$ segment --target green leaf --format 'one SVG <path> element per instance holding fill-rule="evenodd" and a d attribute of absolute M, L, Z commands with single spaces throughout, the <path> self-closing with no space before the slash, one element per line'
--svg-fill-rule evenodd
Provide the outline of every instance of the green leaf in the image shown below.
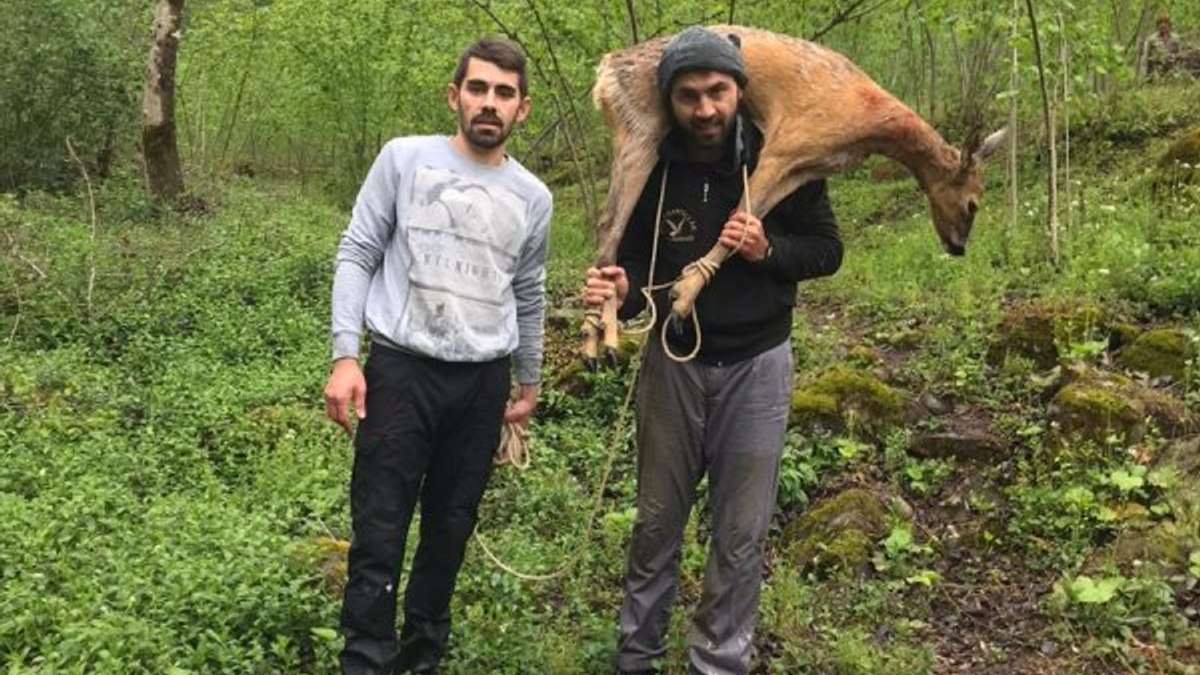
<path fill-rule="evenodd" d="M 1146 482 L 1144 476 L 1145 467 L 1140 467 L 1142 471 L 1129 471 L 1123 468 L 1118 468 L 1111 471 L 1107 478 L 1107 482 L 1115 487 L 1123 494 L 1127 494 L 1144 486 Z"/>
<path fill-rule="evenodd" d="M 906 578 L 907 584 L 916 585 L 931 586 L 941 580 L 941 576 L 937 571 L 926 569 L 918 572 Z"/>
<path fill-rule="evenodd" d="M 315 637 L 325 641 L 334 641 L 337 639 L 338 635 L 337 631 L 331 628 L 323 627 L 314 627 L 310 629 L 311 634 Z"/>
<path fill-rule="evenodd" d="M 884 543 L 885 549 L 888 553 L 892 557 L 912 549 L 913 545 L 913 534 L 909 528 L 902 526 L 894 526 Z"/>
<path fill-rule="evenodd" d="M 1095 580 L 1082 574 L 1070 583 L 1069 592 L 1071 597 L 1077 602 L 1087 604 L 1104 604 L 1113 599 L 1125 580 L 1121 577 L 1107 577 L 1099 580 Z"/>

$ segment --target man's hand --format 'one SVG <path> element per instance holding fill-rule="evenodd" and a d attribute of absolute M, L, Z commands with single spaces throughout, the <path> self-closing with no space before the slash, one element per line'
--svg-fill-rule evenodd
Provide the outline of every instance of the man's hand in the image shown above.
<path fill-rule="evenodd" d="M 719 239 L 722 245 L 736 252 L 749 262 L 761 262 L 768 254 L 769 242 L 760 220 L 752 215 L 742 211 L 736 211 L 725 224 Z"/>
<path fill-rule="evenodd" d="M 614 265 L 601 268 L 592 267 L 587 270 L 587 278 L 584 291 L 585 301 L 589 307 L 598 308 L 609 298 L 616 298 L 618 308 L 622 305 L 629 289 L 629 282 L 625 270 L 619 266 Z"/>
<path fill-rule="evenodd" d="M 334 362 L 329 379 L 324 391 L 325 407 L 327 416 L 344 428 L 349 435 L 354 436 L 354 423 L 350 417 L 350 408 L 352 404 L 358 420 L 364 419 L 366 415 L 366 385 L 364 377 L 356 358 L 341 358 Z"/>
<path fill-rule="evenodd" d="M 517 398 L 508 402 L 504 417 L 504 423 L 516 423 L 526 429 L 536 406 L 539 390 L 539 384 L 524 384 L 519 386 L 519 393 Z"/>

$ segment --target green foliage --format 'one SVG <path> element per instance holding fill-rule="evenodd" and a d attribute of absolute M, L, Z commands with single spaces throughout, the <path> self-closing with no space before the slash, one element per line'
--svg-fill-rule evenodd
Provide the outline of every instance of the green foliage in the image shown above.
<path fill-rule="evenodd" d="M 770 672 L 843 675 L 884 674 L 915 675 L 932 672 L 934 657 L 932 650 L 914 639 L 922 627 L 921 623 L 904 618 L 907 603 L 892 590 L 873 582 L 861 583 L 814 584 L 792 569 L 784 568 L 778 570 L 764 588 L 761 613 L 765 627 L 773 633 L 777 648 L 769 658 Z"/>
<path fill-rule="evenodd" d="M 0 8 L 0 192 L 30 188 L 67 188 L 78 180 L 78 168 L 72 164 L 66 145 L 68 138 L 92 175 L 109 171 L 113 153 L 124 150 L 133 136 L 144 63 L 150 15 L 147 3 L 130 0 L 91 3 L 84 0 L 41 0 L 31 3 L 20 0 L 2 0 Z"/>
<path fill-rule="evenodd" d="M 312 387 L 323 376 L 324 340 L 320 340 L 328 286 L 329 214 L 304 203 L 271 212 L 263 208 L 264 193 L 232 193 L 227 213 L 216 223 L 177 222 L 169 215 L 147 225 L 107 225 L 93 248 L 88 225 L 77 221 L 78 203 L 54 198 L 35 210 L 6 199 L 0 209 L 4 230 L 21 246 L 1 259 L 7 271 L 5 333 L 10 339 L 0 354 L 0 454 L 0 570 L 0 650 L 15 672 L 168 672 L 290 672 L 304 662 L 332 663 L 334 645 L 310 629 L 332 625 L 334 610 L 319 589 L 317 570 L 303 569 L 290 552 L 297 538 L 344 514 L 348 459 L 342 442 L 312 407 Z"/>
<path fill-rule="evenodd" d="M 904 585 L 931 586 L 941 580 L 941 575 L 927 566 L 933 558 L 933 549 L 930 545 L 918 542 L 910 526 L 903 523 L 896 523 L 882 543 L 881 547 L 873 556 L 872 563 L 877 572 L 888 576 L 894 580 L 894 586 L 902 589 Z"/>
<path fill-rule="evenodd" d="M 1031 564 L 1056 569 L 1073 569 L 1100 543 L 1109 539 L 1124 526 L 1122 522 L 1129 514 L 1159 512 L 1160 485 L 1165 479 L 1161 472 L 1151 473 L 1145 466 L 1132 463 L 1111 450 L 1101 450 L 1089 445 L 1067 447 L 1057 454 L 1041 453 L 1021 461 L 1021 479 L 1006 489 L 1012 511 L 1008 521 L 1008 545 L 1024 552 Z"/>
<path fill-rule="evenodd" d="M 348 537 L 349 443 L 321 414 L 317 393 L 326 373 L 329 265 L 348 201 L 379 144 L 394 134 L 447 132 L 454 128 L 444 89 L 462 46 L 481 33 L 514 31 L 530 53 L 535 113 L 513 138 L 512 154 L 554 184 L 557 208 L 548 276 L 551 304 L 578 308 L 578 282 L 592 255 L 589 225 L 606 170 L 601 125 L 585 99 L 597 56 L 629 41 L 628 6 L 637 11 L 641 37 L 726 18 L 731 3 L 604 3 L 562 7 L 516 0 L 468 3 L 206 0 L 189 4 L 179 71 L 179 135 L 196 201 L 191 212 L 166 211 L 144 196 L 133 142 L 149 20 L 147 3 L 50 0 L 33 4 L 0 2 L 0 190 L 19 186 L 22 196 L 0 195 L 0 654 L 9 673 L 334 672 L 337 606 L 308 550 L 317 536 Z M 873 183 L 862 172 L 830 181 L 849 256 L 836 278 L 802 284 L 801 302 L 812 320 L 795 323 L 792 342 L 804 377 L 856 358 L 894 387 L 943 395 L 976 420 L 988 416 L 1013 444 L 1013 459 L 983 472 L 994 492 L 960 489 L 977 467 L 904 456 L 905 429 L 887 436 L 882 461 L 858 435 L 832 436 L 792 429 L 780 467 L 778 534 L 814 499 L 856 487 L 900 487 L 920 501 L 911 525 L 883 521 L 877 537 L 850 536 L 848 547 L 865 545 L 867 578 L 815 580 L 790 563 L 773 535 L 757 647 L 761 670 L 792 673 L 928 673 L 954 648 L 929 599 L 993 574 L 1029 591 L 1062 576 L 1047 617 L 1031 617 L 1031 632 L 1046 629 L 1071 646 L 1064 671 L 1102 672 L 1131 636 L 1167 651 L 1187 634 L 1171 592 L 1200 574 L 1192 506 L 1163 498 L 1173 480 L 1119 447 L 1073 447 L 1051 455 L 1044 396 L 1053 378 L 1018 356 L 991 365 L 983 359 L 1001 308 L 1017 298 L 1100 300 L 1131 322 L 1182 322 L 1194 347 L 1199 288 L 1194 202 L 1181 192 L 1150 201 L 1154 165 L 1172 132 L 1195 122 L 1195 87 L 1184 83 L 1134 89 L 1129 66 L 1137 17 L 1121 3 L 1037 7 L 1050 54 L 1067 40 L 1073 63 L 1047 65 L 1072 85 L 1072 192 L 1063 198 L 1062 265 L 1046 263 L 1039 143 L 1026 18 L 1015 18 L 1022 81 L 995 101 L 988 92 L 1006 77 L 1010 7 L 962 0 L 929 0 L 846 20 L 821 36 L 957 139 L 974 104 L 993 122 L 1010 99 L 1021 107 L 1021 205 L 1010 222 L 994 168 L 966 259 L 945 256 L 931 232 L 925 199 L 910 180 Z M 635 370 L 628 368 L 572 378 L 572 389 L 546 386 L 532 434 L 533 467 L 521 474 L 499 469 L 482 506 L 481 535 L 502 559 L 528 572 L 570 571 L 547 582 L 523 582 L 497 569 L 472 543 L 454 602 L 455 636 L 444 669 L 451 673 L 607 673 L 635 492 L 632 423 L 623 407 Z M 1146 523 L 1186 561 L 1180 581 L 1080 568 L 1111 541 Z M 688 523 L 665 669 L 682 673 L 689 614 L 697 604 L 708 536 L 700 513 Z M 825 29 L 840 3 L 738 2 L 733 20 L 804 36 Z M 936 519 L 955 508 L 964 537 L 974 525 L 1014 569 L 947 555 Z M 64 153 L 68 134 L 96 182 L 96 223 L 84 193 L 54 193 L 79 177 Z M 1109 346 L 1091 334 L 1057 344 L 1067 361 L 1106 365 Z M 1200 390 L 1193 367 L 1176 389 L 1193 410 Z M 107 180 L 98 180 L 110 133 L 117 160 Z M 1200 18 L 1190 6 L 1176 11 L 1180 26 Z M 940 430 L 958 419 L 938 417 L 920 423 Z M 224 184 L 229 170 L 259 176 Z M 270 186 L 280 176 L 300 189 Z"/>
<path fill-rule="evenodd" d="M 1050 607 L 1069 621 L 1075 628 L 1086 631 L 1102 640 L 1108 649 L 1119 650 L 1132 639 L 1146 640 L 1158 643 L 1170 643 L 1186 633 L 1186 621 L 1175 612 L 1174 594 L 1170 585 L 1162 579 L 1151 576 L 1128 577 L 1116 574 L 1096 578 L 1086 575 L 1065 578 L 1055 583 L 1053 592 L 1048 601 Z"/>
<path fill-rule="evenodd" d="M 870 447 L 847 437 L 834 437 L 824 433 L 804 434 L 797 429 L 790 429 L 787 434 L 781 461 L 777 500 L 778 506 L 786 512 L 805 507 L 809 504 L 811 494 L 821 482 L 854 465 Z"/>

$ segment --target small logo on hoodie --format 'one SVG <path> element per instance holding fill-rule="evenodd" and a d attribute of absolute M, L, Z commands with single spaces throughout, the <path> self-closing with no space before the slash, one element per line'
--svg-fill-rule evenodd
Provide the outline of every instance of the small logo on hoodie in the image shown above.
<path fill-rule="evenodd" d="M 685 209 L 675 208 L 663 214 L 663 222 L 667 241 L 674 243 L 686 243 L 694 241 L 697 227 L 694 218 Z"/>

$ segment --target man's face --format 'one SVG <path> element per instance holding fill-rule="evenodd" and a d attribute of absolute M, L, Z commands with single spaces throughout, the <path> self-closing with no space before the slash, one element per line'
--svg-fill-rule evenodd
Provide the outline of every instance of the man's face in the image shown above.
<path fill-rule="evenodd" d="M 731 75 L 718 71 L 691 71 L 678 76 L 673 83 L 670 94 L 670 102 L 675 122 L 685 133 L 690 145 L 698 149 L 712 149 L 723 147 L 726 138 L 733 125 L 741 95 L 737 82 Z"/>
<path fill-rule="evenodd" d="M 451 108 L 457 111 L 459 128 L 468 143 L 481 150 L 488 150 L 502 146 L 512 132 L 516 122 L 525 120 L 531 105 L 530 99 L 520 94 L 518 73 L 504 70 L 493 63 L 476 58 L 470 58 L 461 85 L 451 84 L 448 91 L 448 100 Z"/>

